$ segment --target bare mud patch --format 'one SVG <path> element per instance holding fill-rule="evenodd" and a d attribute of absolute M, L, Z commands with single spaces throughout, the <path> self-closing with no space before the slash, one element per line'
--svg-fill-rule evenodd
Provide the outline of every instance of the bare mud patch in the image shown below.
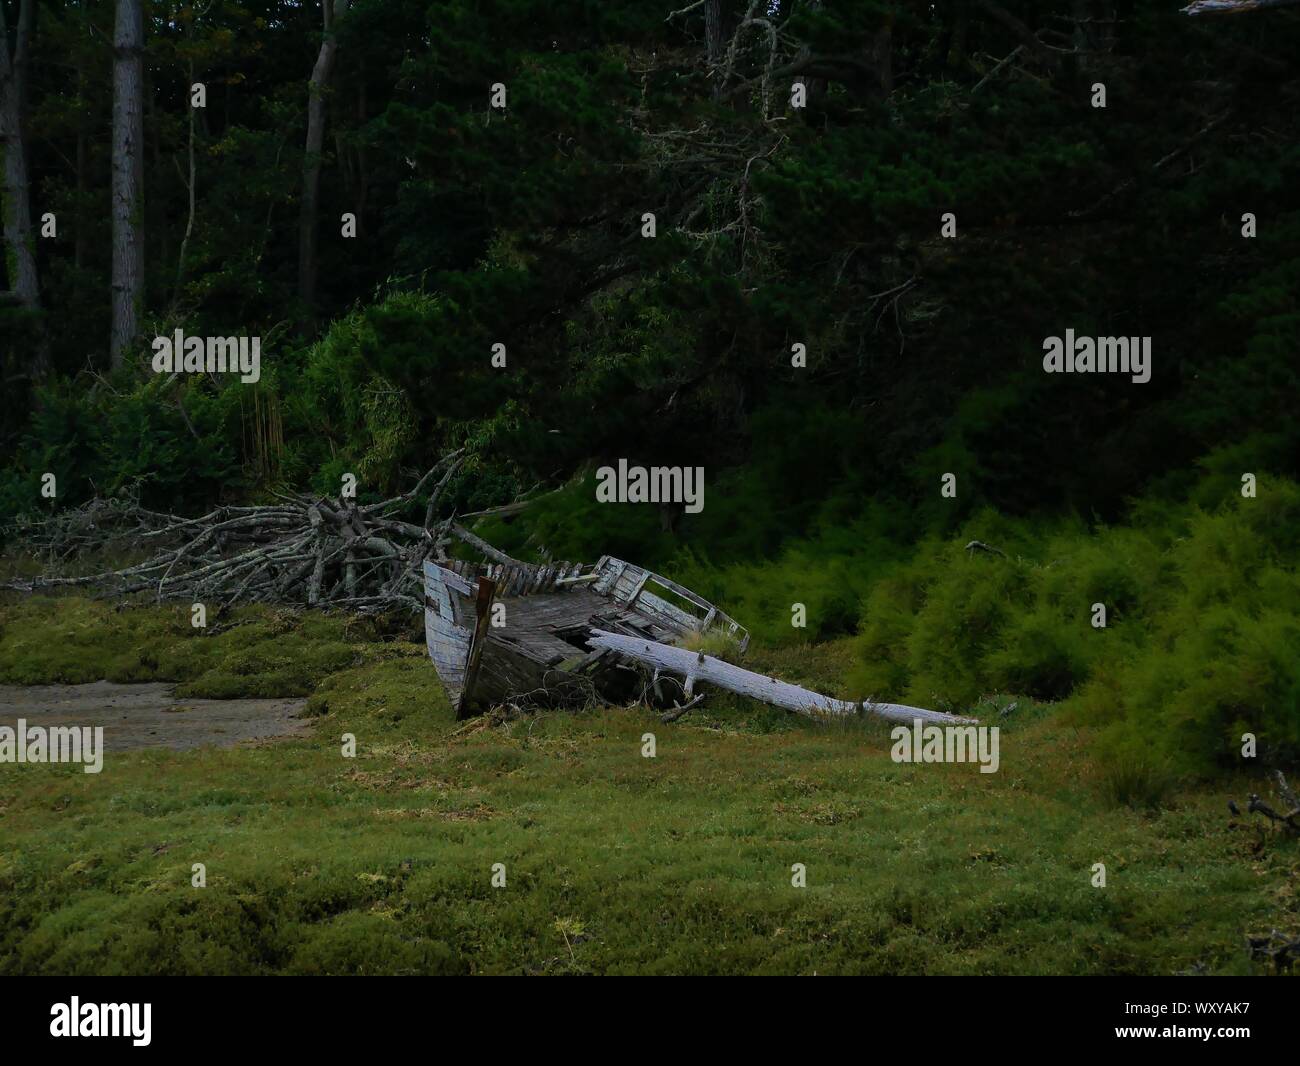
<path fill-rule="evenodd" d="M 0 685 L 0 726 L 15 727 L 20 717 L 30 726 L 104 727 L 104 749 L 110 752 L 155 748 L 186 750 L 203 746 L 227 747 L 303 735 L 310 731 L 309 721 L 299 718 L 307 700 L 298 698 L 260 699 L 184 699 L 174 696 L 174 685 L 163 683 L 118 684 L 101 680 L 90 684 L 23 686 Z"/>

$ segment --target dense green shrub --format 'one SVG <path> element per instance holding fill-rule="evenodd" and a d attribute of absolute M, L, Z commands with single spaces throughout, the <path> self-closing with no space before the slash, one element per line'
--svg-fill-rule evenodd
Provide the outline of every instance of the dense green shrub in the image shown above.
<path fill-rule="evenodd" d="M 1259 498 L 1228 497 L 1216 510 L 1136 508 L 1134 525 L 1090 531 L 1076 524 L 1052 528 L 1027 524 L 1020 554 L 1003 557 L 961 548 L 979 520 L 950 542 L 931 542 L 874 586 L 864 602 L 855 685 L 862 693 L 943 707 L 969 707 L 986 692 L 1006 691 L 1066 702 L 1067 712 L 1081 723 L 1102 727 L 1101 751 L 1114 768 L 1153 766 L 1198 773 L 1233 764 L 1244 732 L 1257 734 L 1262 759 L 1281 764 L 1300 757 L 1300 555 L 1296 546 L 1300 485 L 1270 478 Z M 1091 624 L 1093 603 L 1106 605 L 1107 626 L 1099 630 Z"/>

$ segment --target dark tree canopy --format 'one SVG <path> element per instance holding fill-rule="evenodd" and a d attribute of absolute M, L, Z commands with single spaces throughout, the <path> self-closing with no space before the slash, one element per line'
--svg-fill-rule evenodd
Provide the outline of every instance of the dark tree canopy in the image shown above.
<path fill-rule="evenodd" d="M 9 512 L 29 507 L 38 472 L 58 467 L 73 498 L 126 486 L 195 506 L 362 469 L 366 492 L 383 493 L 446 448 L 468 444 L 478 457 L 448 504 L 551 486 L 609 455 L 742 469 L 791 534 L 831 495 L 910 497 L 940 469 L 979 475 L 970 503 L 1112 515 L 1125 499 L 1225 445 L 1294 471 L 1294 455 L 1295 343 L 1297 18 L 1283 9 L 1236 19 L 1187 18 L 1176 3 L 862 0 L 555 3 L 551 0 L 364 0 L 332 5 L 328 30 L 317 0 L 144 4 L 143 201 L 137 215 L 145 270 L 137 325 L 120 370 L 111 375 L 114 5 L 7 0 L 7 26 L 33 25 L 22 105 L 33 229 L 53 214 L 58 234 L 31 238 L 40 298 L 0 308 L 5 381 L 0 496 Z M 1142 388 L 1108 378 L 1063 384 L 1041 371 L 1041 340 L 1071 327 L 1081 334 L 1151 336 L 1157 371 Z M 150 340 L 182 327 L 188 335 L 260 335 L 267 369 L 256 387 L 214 379 L 160 379 L 149 370 Z M 37 353 L 48 353 L 54 373 L 41 388 Z M 1257 218 L 1258 238 L 1242 239 L 1245 214 Z M 507 369 L 491 366 L 494 344 L 505 345 Z M 791 367 L 792 346 L 802 344 L 808 365 Z"/>

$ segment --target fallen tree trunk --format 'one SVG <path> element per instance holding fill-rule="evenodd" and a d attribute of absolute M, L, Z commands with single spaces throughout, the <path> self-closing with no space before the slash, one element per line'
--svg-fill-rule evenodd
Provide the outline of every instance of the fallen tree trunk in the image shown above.
<path fill-rule="evenodd" d="M 656 672 L 664 670 L 684 676 L 684 694 L 691 698 L 696 682 L 707 682 L 732 692 L 812 717 L 823 715 L 843 716 L 865 714 L 908 725 L 916 720 L 936 724 L 975 724 L 979 720 L 898 704 L 838 700 L 765 675 L 750 671 L 705 654 L 645 639 L 594 629 L 586 644 L 594 649 L 612 651 L 619 655 L 654 668 Z"/>
<path fill-rule="evenodd" d="M 1195 0 L 1181 11 L 1189 16 L 1243 13 L 1261 10 L 1296 5 L 1300 0 Z"/>

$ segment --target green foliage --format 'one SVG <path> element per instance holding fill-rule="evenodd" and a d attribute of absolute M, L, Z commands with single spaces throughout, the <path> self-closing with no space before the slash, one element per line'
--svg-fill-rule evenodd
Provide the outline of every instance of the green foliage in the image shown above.
<path fill-rule="evenodd" d="M 1172 787 L 1172 775 L 1168 767 L 1153 760 L 1149 753 L 1123 751 L 1112 755 L 1103 765 L 1100 777 L 1100 788 L 1103 798 L 1113 806 L 1140 809 L 1157 809 L 1167 799 Z"/>
<path fill-rule="evenodd" d="M 1135 509 L 1136 525 L 1089 531 L 1077 525 L 1023 525 L 1016 540 L 1001 540 L 1008 557 L 962 549 L 968 539 L 987 539 L 988 516 L 973 520 L 953 541 L 931 542 L 877 583 L 864 601 L 855 687 L 874 696 L 945 708 L 969 709 L 983 693 L 1005 691 L 1062 701 L 1076 720 L 1105 728 L 1099 746 L 1118 781 L 1155 779 L 1160 773 L 1206 773 L 1235 764 L 1242 733 L 1255 732 L 1268 761 L 1285 765 L 1300 757 L 1300 673 L 1296 666 L 1300 645 L 1300 559 L 1294 533 L 1300 486 L 1271 478 L 1267 494 L 1252 500 L 1233 493 L 1212 512 L 1186 507 L 1153 524 L 1156 510 Z M 1092 606 L 1106 605 L 1106 628 L 1092 628 Z M 1142 790 L 1116 783 L 1117 791 L 1135 795 Z"/>
<path fill-rule="evenodd" d="M 39 513 L 39 509 L 81 501 L 94 494 L 113 495 L 136 492 L 146 506 L 163 509 L 195 507 L 242 488 L 237 453 L 240 432 L 238 391 L 229 388 L 212 394 L 192 385 L 169 383 L 160 376 L 122 391 L 83 389 L 61 381 L 37 391 L 37 403 L 16 462 L 0 474 L 0 513 L 11 515 Z M 41 497 L 41 476 L 48 471 L 56 476 L 56 502 Z"/>
<path fill-rule="evenodd" d="M 720 630 L 711 630 L 707 632 L 691 632 L 682 640 L 680 646 L 690 651 L 704 654 L 732 663 L 738 663 L 742 656 L 739 639 L 733 634 Z"/>
<path fill-rule="evenodd" d="M 92 375 L 30 395 L 23 374 L 33 338 L 31 316 L 0 315 L 6 380 L 17 380 L 0 432 L 0 503 L 8 513 L 41 507 L 34 478 L 57 467 L 66 502 L 129 485 L 187 507 L 285 485 L 333 492 L 343 471 L 359 474 L 364 496 L 391 491 L 451 446 L 471 443 L 475 463 L 450 490 L 448 506 L 483 508 L 610 460 L 707 466 L 714 505 L 664 531 L 639 517 L 616 536 L 622 554 L 770 559 L 829 519 L 843 526 L 868 497 L 901 501 L 914 534 L 951 531 L 986 505 L 1004 512 L 1118 517 L 1130 497 L 1191 491 L 1197 457 L 1238 442 L 1252 464 L 1296 477 L 1295 297 L 1300 216 L 1286 198 L 1299 164 L 1284 97 L 1223 63 L 1238 27 L 1209 42 L 1174 11 L 1141 13 L 1116 25 L 1118 53 L 1144 58 L 1106 71 L 1122 107 L 1093 110 L 1072 62 L 1049 84 L 1009 69 L 972 91 L 1011 45 L 1005 28 L 981 14 L 864 0 L 826 9 L 794 5 L 784 34 L 835 55 L 866 55 L 888 26 L 899 78 L 887 101 L 858 63 L 834 69 L 805 111 L 764 122 L 757 104 L 769 44 L 755 25 L 729 60 L 754 93 L 716 101 L 698 62 L 699 9 L 669 20 L 637 3 L 365 1 L 340 21 L 322 189 L 319 335 L 295 295 L 303 83 L 320 27 L 304 5 L 263 0 L 151 20 L 150 49 L 159 106 L 147 115 L 153 157 L 188 157 L 188 85 L 203 79 L 212 102 L 197 119 L 198 200 L 183 264 L 176 261 L 190 220 L 188 175 L 164 164 L 150 174 L 147 325 L 199 334 L 259 333 L 267 342 L 263 400 L 283 421 L 270 456 L 259 450 L 260 415 L 210 383 L 184 390 L 193 434 L 164 392 L 122 373 L 106 391 Z M 44 313 L 56 368 L 67 376 L 100 351 L 107 300 L 107 121 L 101 13 L 55 3 L 35 43 L 79 72 L 76 87 L 61 85 L 60 63 L 34 63 L 34 197 L 57 211 L 66 237 L 40 244 L 50 308 L 78 307 L 78 315 Z M 1065 325 L 1106 333 L 1138 330 L 1156 340 L 1153 383 L 1045 378 L 1036 346 Z M 1207 78 L 1242 93 L 1233 128 L 1197 141 L 1196 166 L 1135 182 L 1204 127 Z M 571 521 L 539 540 L 558 554 L 599 547 Z M 1260 237 L 1243 242 L 1236 221 L 1246 201 L 1260 220 Z M 955 508 L 932 491 L 946 471 L 961 485 Z M 357 211 L 362 240 L 336 236 L 341 212 Z M 485 108 L 486 85 L 508 86 L 505 112 Z M 935 239 L 936 217 L 957 215 L 958 240 Z M 641 212 L 659 212 L 657 239 L 636 236 Z M 792 343 L 808 345 L 808 367 L 789 366 Z M 508 370 L 487 362 L 494 343 L 507 345 Z M 1284 39 L 1251 44 L 1287 60 Z M 1035 27 L 1053 15 L 1012 4 Z"/>

